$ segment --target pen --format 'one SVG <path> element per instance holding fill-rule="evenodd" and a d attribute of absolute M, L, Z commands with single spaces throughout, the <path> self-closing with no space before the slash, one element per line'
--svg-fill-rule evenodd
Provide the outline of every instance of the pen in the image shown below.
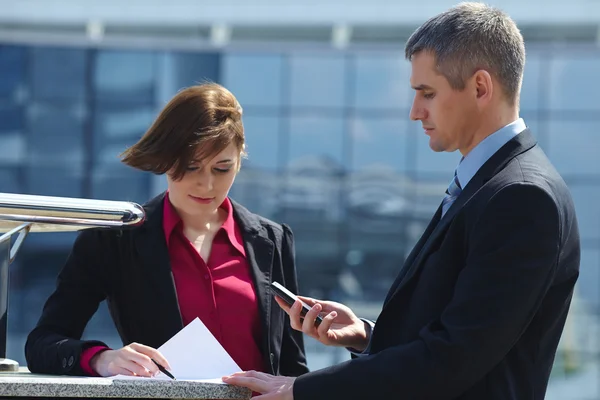
<path fill-rule="evenodd" d="M 176 380 L 176 378 L 160 364 L 156 361 L 153 359 L 151 359 L 161 372 L 168 376 L 169 377 L 174 380 Z"/>

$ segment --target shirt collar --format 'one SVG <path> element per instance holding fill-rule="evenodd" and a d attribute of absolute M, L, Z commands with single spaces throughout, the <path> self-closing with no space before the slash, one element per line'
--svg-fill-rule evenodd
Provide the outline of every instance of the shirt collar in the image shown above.
<path fill-rule="evenodd" d="M 227 212 L 227 216 L 220 229 L 224 230 L 230 243 L 243 255 L 245 256 L 245 251 L 241 234 L 237 226 L 234 216 L 232 203 L 229 198 L 225 198 L 220 207 Z M 169 192 L 167 191 L 164 198 L 163 211 L 163 228 L 167 245 L 169 247 L 170 238 L 174 229 L 179 226 L 181 230 L 182 221 L 169 199 Z"/>
<path fill-rule="evenodd" d="M 514 137 L 527 128 L 524 119 L 520 118 L 498 130 L 484 139 L 464 157 L 459 164 L 456 171 L 460 186 L 464 189 L 469 182 L 486 161 L 503 146 Z"/>

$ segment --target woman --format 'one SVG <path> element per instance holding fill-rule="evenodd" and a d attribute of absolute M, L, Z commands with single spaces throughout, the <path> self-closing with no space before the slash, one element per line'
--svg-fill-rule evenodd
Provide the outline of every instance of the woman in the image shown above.
<path fill-rule="evenodd" d="M 307 371 L 302 333 L 291 329 L 288 316 L 273 300 L 269 287 L 271 281 L 278 281 L 297 292 L 293 234 L 288 226 L 277 224 L 252 213 L 229 198 L 228 194 L 245 154 L 245 141 L 241 109 L 235 97 L 225 88 L 216 84 L 204 84 L 182 90 L 166 106 L 141 140 L 122 154 L 122 161 L 132 167 L 157 174 L 166 174 L 169 189 L 144 205 L 147 219 L 141 227 L 127 230 L 90 229 L 79 233 L 69 257 L 58 278 L 57 288 L 47 301 L 38 324 L 28 337 L 25 349 L 29 371 L 36 373 L 100 376 L 124 375 L 155 376 L 159 371 L 152 358 L 169 369 L 169 363 L 156 349 L 198 316 L 242 370 L 259 370 L 275 374 L 298 376 Z M 80 340 L 84 329 L 100 303 L 106 299 L 124 347 L 117 350 L 109 349 L 103 342 Z"/>

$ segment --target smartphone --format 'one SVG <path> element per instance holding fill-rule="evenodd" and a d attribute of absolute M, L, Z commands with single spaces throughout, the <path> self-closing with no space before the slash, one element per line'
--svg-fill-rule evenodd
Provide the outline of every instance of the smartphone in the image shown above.
<path fill-rule="evenodd" d="M 275 295 L 276 295 L 286 302 L 291 307 L 297 299 L 302 303 L 302 308 L 301 315 L 303 318 L 311 308 L 308 304 L 298 299 L 297 296 L 287 289 L 282 285 L 275 281 L 271 285 L 271 287 Z M 322 317 L 318 315 L 315 321 L 315 326 L 319 326 L 322 321 Z"/>

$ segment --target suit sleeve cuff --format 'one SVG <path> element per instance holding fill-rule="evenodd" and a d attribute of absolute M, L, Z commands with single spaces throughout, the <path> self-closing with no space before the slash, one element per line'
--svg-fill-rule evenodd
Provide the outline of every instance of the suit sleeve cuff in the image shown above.
<path fill-rule="evenodd" d="M 85 374 L 85 375 L 90 376 L 99 376 L 91 367 L 91 360 L 94 356 L 100 352 L 105 350 L 109 350 L 111 348 L 104 346 L 94 346 L 86 349 L 82 352 L 80 360 L 80 364 L 81 368 Z"/>
<path fill-rule="evenodd" d="M 358 350 L 348 347 L 346 347 L 346 349 L 356 356 L 364 356 L 369 354 L 370 353 L 371 345 L 372 334 L 374 327 L 375 323 L 372 321 L 363 318 L 359 318 L 368 325 L 370 329 L 369 328 L 368 337 L 369 339 L 368 344 L 364 351 L 360 352 Z"/>

